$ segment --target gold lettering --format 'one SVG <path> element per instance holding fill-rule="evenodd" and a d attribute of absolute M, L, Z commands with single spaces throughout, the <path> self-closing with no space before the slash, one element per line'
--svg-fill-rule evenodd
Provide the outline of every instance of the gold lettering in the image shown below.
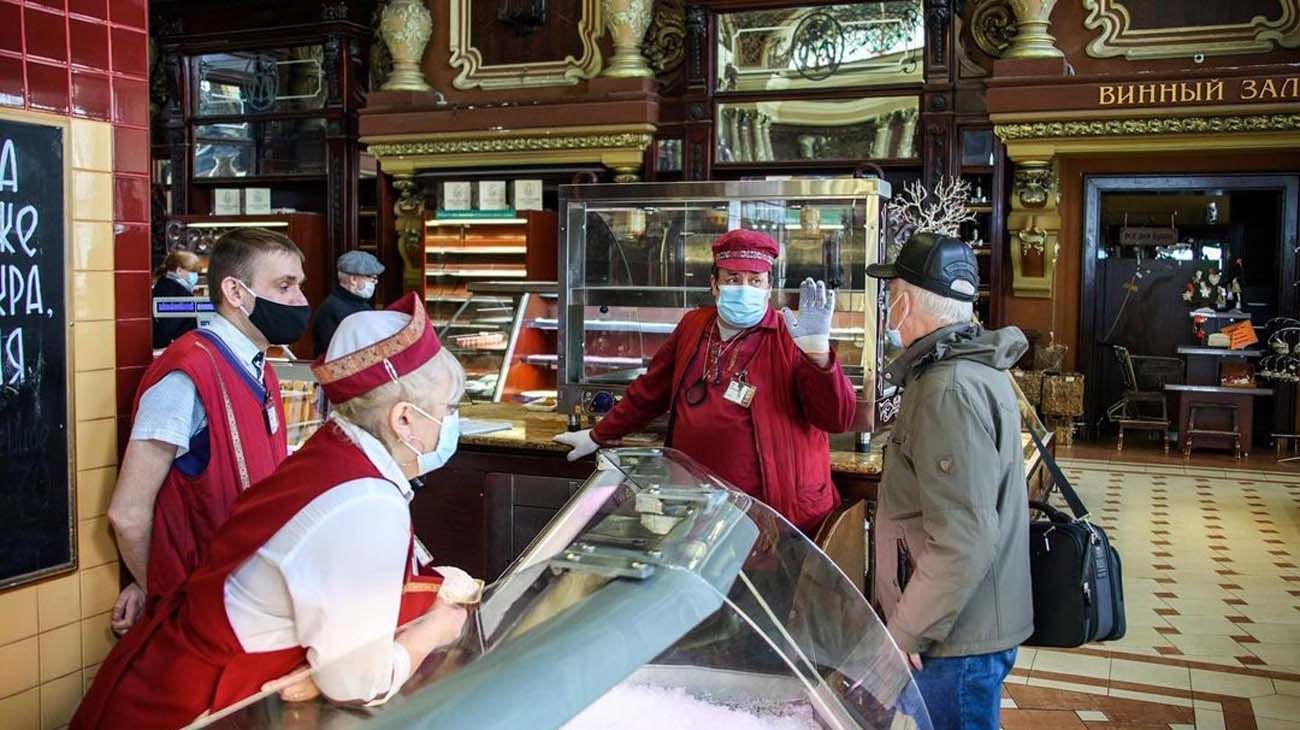
<path fill-rule="evenodd" d="M 1203 82 L 1197 82 L 1194 86 L 1187 82 L 1183 82 L 1180 86 L 1181 95 L 1179 101 L 1183 103 L 1200 101 L 1203 87 Z"/>
<path fill-rule="evenodd" d="M 1260 99 L 1267 98 L 1278 98 L 1278 90 L 1274 83 L 1273 79 L 1265 79 L 1260 95 Z"/>
<path fill-rule="evenodd" d="M 1160 104 L 1178 102 L 1179 83 L 1165 83 L 1159 85 Z"/>
<path fill-rule="evenodd" d="M 1135 87 L 1132 85 L 1126 85 L 1119 88 L 1117 96 L 1117 103 L 1121 106 L 1129 106 L 1135 104 Z"/>
<path fill-rule="evenodd" d="M 1222 101 L 1224 97 L 1224 82 L 1220 80 L 1213 80 L 1205 83 L 1205 94 L 1203 98 L 1204 101 Z"/>
<path fill-rule="evenodd" d="M 1103 85 L 1099 87 L 1099 105 L 1104 106 L 1110 106 L 1116 104 L 1115 86 Z"/>
<path fill-rule="evenodd" d="M 1300 77 L 1290 77 L 1285 80 L 1282 85 L 1280 95 L 1285 98 L 1293 98 L 1300 97 Z"/>
<path fill-rule="evenodd" d="M 1138 86 L 1137 102 L 1139 105 L 1144 104 L 1151 104 L 1156 103 L 1157 94 L 1156 96 L 1157 86 L 1153 83 L 1143 84 Z"/>
<path fill-rule="evenodd" d="M 1242 81 L 1241 92 L 1240 96 L 1242 100 L 1252 100 L 1258 97 L 1258 83 L 1252 79 L 1246 79 Z"/>

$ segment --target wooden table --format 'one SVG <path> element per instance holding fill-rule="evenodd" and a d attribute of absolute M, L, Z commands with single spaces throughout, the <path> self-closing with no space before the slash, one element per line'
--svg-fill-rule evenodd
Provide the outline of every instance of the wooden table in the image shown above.
<path fill-rule="evenodd" d="M 1237 415 L 1237 433 L 1244 455 L 1249 453 L 1253 437 L 1253 402 L 1255 397 L 1272 395 L 1274 390 L 1263 388 L 1229 387 L 1214 385 L 1196 385 L 1168 384 L 1164 389 L 1177 400 L 1180 447 L 1186 456 L 1193 446 L 1200 446 L 1206 443 L 1234 450 L 1233 436 L 1226 435 L 1232 430 L 1231 408 L 1235 408 Z M 1194 445 L 1189 431 L 1193 407 L 1202 405 L 1210 408 L 1221 407 L 1221 411 L 1198 423 L 1198 429 L 1217 432 L 1197 437 Z"/>

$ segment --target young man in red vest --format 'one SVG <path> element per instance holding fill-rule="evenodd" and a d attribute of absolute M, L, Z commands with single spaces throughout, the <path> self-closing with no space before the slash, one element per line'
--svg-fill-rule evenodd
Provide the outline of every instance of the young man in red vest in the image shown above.
<path fill-rule="evenodd" d="M 241 229 L 222 236 L 211 251 L 208 270 L 209 296 L 218 313 L 210 324 L 176 339 L 148 369 L 137 393 L 132 430 L 108 513 L 122 558 L 135 580 L 121 592 L 111 618 L 114 631 L 122 634 L 137 620 L 147 597 L 159 597 L 174 591 L 205 556 L 210 539 L 227 517 L 237 494 L 266 476 L 287 456 L 284 416 L 278 381 L 264 354 L 270 346 L 292 343 L 304 333 L 310 311 L 301 288 L 304 278 L 302 252 L 286 236 L 262 229 Z"/>
<path fill-rule="evenodd" d="M 72 729 L 178 728 L 251 696 L 306 662 L 313 674 L 294 686 L 294 700 L 318 691 L 334 701 L 377 705 L 392 697 L 430 653 L 458 638 L 467 615 L 460 603 L 476 601 L 479 587 L 462 571 L 450 568 L 426 569 L 409 513 L 413 479 L 444 465 L 455 452 L 459 433 L 457 405 L 464 391 L 464 371 L 450 352 L 441 348 L 419 296 L 413 292 L 385 311 L 357 313 L 345 319 L 313 371 L 332 406 L 330 420 L 265 480 L 238 497 L 231 515 L 212 540 L 209 555 L 178 590 L 150 604 L 139 624 L 111 650 L 71 723 Z"/>
<path fill-rule="evenodd" d="M 573 447 L 568 459 L 576 459 L 641 428 L 665 412 L 671 413 L 668 445 L 691 456 L 736 487 L 759 498 L 810 535 L 840 501 L 830 474 L 828 432 L 840 433 L 852 427 L 857 395 L 828 344 L 835 294 L 810 278 L 801 285 L 799 313 L 771 309 L 771 271 L 780 251 L 775 240 L 757 231 L 735 230 L 718 237 L 713 246 L 715 270 L 710 285 L 718 306 L 698 308 L 686 314 L 668 339 L 655 354 L 645 374 L 632 383 L 625 396 L 593 429 L 557 436 L 555 440 Z"/>

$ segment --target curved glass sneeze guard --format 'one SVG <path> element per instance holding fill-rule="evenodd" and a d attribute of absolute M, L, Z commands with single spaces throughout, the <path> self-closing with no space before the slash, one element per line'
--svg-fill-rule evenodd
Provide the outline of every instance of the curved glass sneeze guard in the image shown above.
<path fill-rule="evenodd" d="M 396 696 L 378 708 L 343 707 L 320 700 L 289 705 L 271 693 L 212 723 L 217 727 L 347 728 L 367 724 L 385 728 L 565 728 L 569 730 L 679 727 L 810 728 L 931 728 L 928 716 L 907 668 L 882 623 L 837 567 L 800 532 L 762 503 L 732 489 L 680 453 L 662 449 L 602 450 L 599 467 L 534 543 L 487 592 L 456 646 L 430 657 Z"/>

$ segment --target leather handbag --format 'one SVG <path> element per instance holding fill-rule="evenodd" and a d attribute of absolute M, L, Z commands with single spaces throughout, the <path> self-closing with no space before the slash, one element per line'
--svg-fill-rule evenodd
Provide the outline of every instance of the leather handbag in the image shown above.
<path fill-rule="evenodd" d="M 1034 616 L 1034 633 L 1025 643 L 1032 646 L 1075 647 L 1092 642 L 1117 640 L 1124 636 L 1126 628 L 1121 559 L 1118 552 L 1112 547 L 1104 530 L 1090 521 L 1087 509 L 1037 435 L 1030 433 L 1045 465 L 1070 510 L 1068 514 L 1044 502 L 1031 501 L 1030 505 L 1044 516 L 1030 523 L 1030 555 Z"/>

